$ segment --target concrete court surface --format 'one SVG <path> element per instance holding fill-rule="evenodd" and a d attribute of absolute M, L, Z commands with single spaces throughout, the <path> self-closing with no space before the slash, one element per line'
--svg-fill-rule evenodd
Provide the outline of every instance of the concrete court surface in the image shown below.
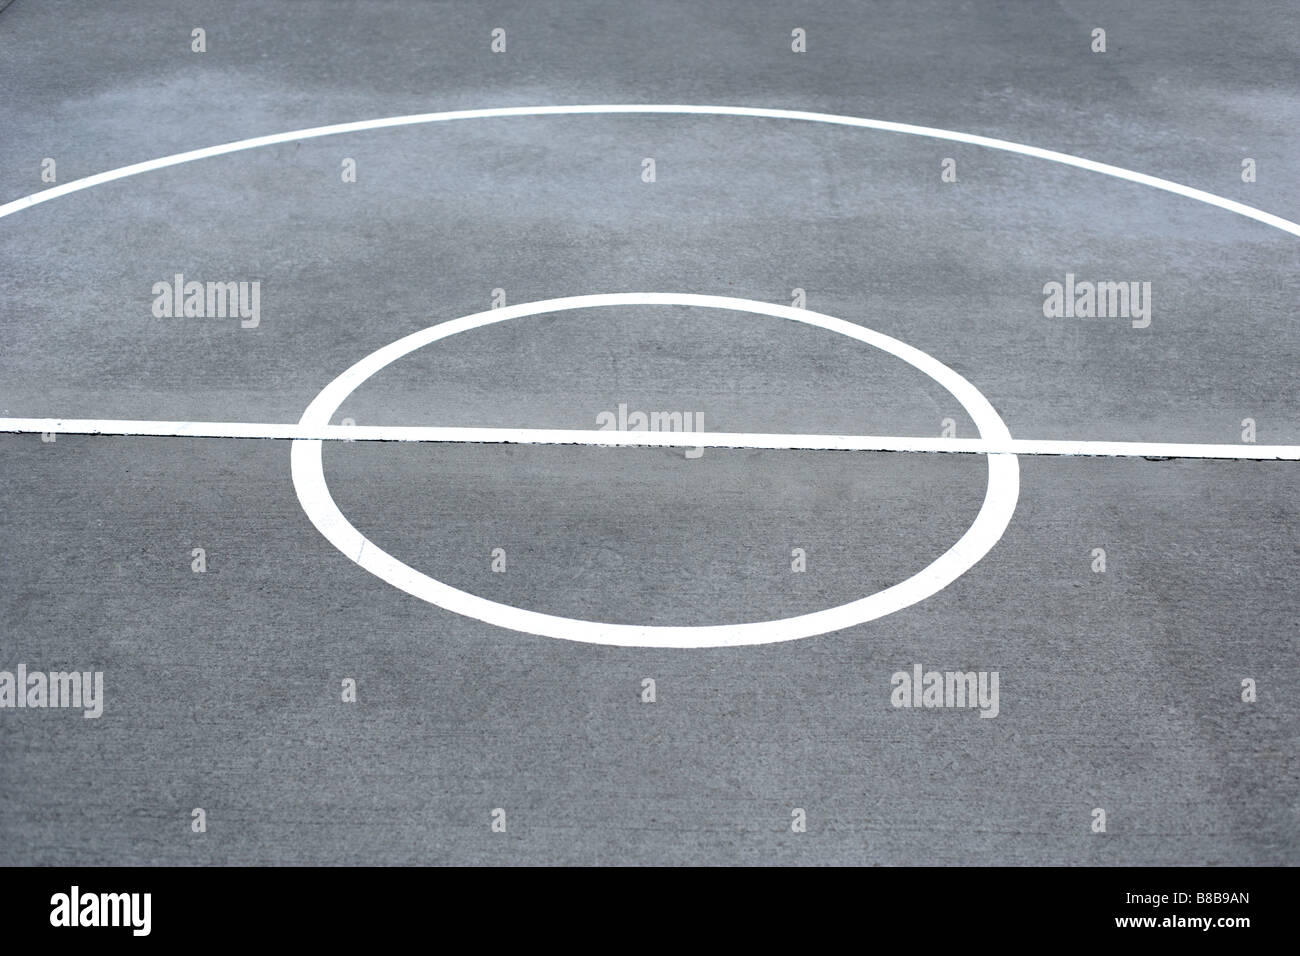
<path fill-rule="evenodd" d="M 0 708 L 0 864 L 1294 864 L 1300 861 L 1300 707 L 1297 703 L 1300 462 L 1023 456 L 1015 517 L 991 553 L 934 596 L 870 623 L 782 644 L 706 649 L 604 647 L 512 631 L 435 607 L 372 576 L 325 541 L 297 502 L 287 440 L 57 436 L 0 434 L 0 670 L 103 672 L 104 712 Z M 304 139 L 177 165 L 76 192 L 0 218 L 0 417 L 290 423 L 350 364 L 413 331 L 506 303 L 609 292 L 693 292 L 789 305 L 797 287 L 810 309 L 885 333 L 936 358 L 977 386 L 1017 438 L 1240 444 L 1249 418 L 1259 443 L 1300 445 L 1296 235 L 1181 196 L 1069 166 L 964 143 L 822 124 L 734 116 L 573 115 L 463 120 Z M 0 13 L 0 204 L 40 191 L 47 158 L 59 183 L 186 150 L 318 125 L 446 110 L 569 104 L 701 104 L 815 111 L 981 134 L 1110 163 L 1300 221 L 1296 17 L 1291 3 L 781 3 L 15 2 Z M 326 442 L 324 468 L 337 506 L 370 541 L 431 577 L 497 602 L 555 615 L 624 624 L 705 625 L 781 619 L 855 601 L 917 573 L 960 539 L 984 500 L 988 467 L 980 455 L 360 442 Z M 509 321 L 442 341 L 389 365 L 343 402 L 335 423 L 595 429 L 602 412 L 690 412 L 716 431 L 921 436 L 975 437 L 975 425 L 949 393 L 898 358 L 817 328 L 725 310 L 645 305 L 593 308 Z M 923 670 L 999 673 L 999 713 L 892 705 L 893 674 Z M 1151 319 L 1044 317 L 1044 284 L 1076 280 L 1150 283 Z M 233 317 L 158 317 L 154 284 L 186 281 L 260 283 L 257 327 Z"/>

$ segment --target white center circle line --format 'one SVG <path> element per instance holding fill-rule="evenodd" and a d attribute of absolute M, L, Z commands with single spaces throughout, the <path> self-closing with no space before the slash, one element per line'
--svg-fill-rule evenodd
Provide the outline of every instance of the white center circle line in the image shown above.
<path fill-rule="evenodd" d="M 396 588 L 455 613 L 518 631 L 567 640 L 622 646 L 693 648 L 765 644 L 819 635 L 874 620 L 932 596 L 970 569 L 995 546 L 1011 520 L 1019 494 L 1019 459 L 1008 453 L 988 453 L 988 487 L 981 507 L 971 526 L 947 552 L 907 579 L 881 591 L 837 607 L 783 619 L 732 624 L 681 626 L 616 624 L 550 615 L 492 601 L 453 587 L 416 570 L 381 549 L 355 528 L 333 501 L 324 472 L 322 440 L 302 439 L 293 442 L 291 457 L 293 482 L 301 505 L 319 532 L 349 559 Z M 983 441 L 1010 441 L 1009 430 L 989 401 L 964 377 L 928 354 L 889 336 L 822 313 L 747 299 L 684 293 L 618 293 L 567 297 L 498 308 L 445 322 L 409 335 L 361 359 L 324 388 L 307 408 L 298 424 L 305 429 L 326 426 L 345 400 L 376 373 L 409 353 L 447 337 L 500 322 L 575 309 L 615 306 L 668 305 L 730 310 L 790 320 L 841 334 L 893 355 L 930 377 L 953 395 L 973 420 Z"/>

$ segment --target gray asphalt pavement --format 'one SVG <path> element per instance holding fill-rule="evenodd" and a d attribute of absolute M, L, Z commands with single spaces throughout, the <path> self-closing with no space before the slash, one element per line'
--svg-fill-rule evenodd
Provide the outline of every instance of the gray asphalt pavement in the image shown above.
<path fill-rule="evenodd" d="M 1297 864 L 1300 860 L 1300 706 L 1296 705 L 1300 473 L 1295 463 L 1023 457 L 1017 513 L 995 550 L 938 595 L 874 622 L 788 644 L 701 650 L 599 647 L 509 631 L 429 605 L 374 578 L 327 543 L 297 503 L 285 441 L 0 435 L 0 669 L 103 671 L 104 714 L 0 707 L 0 863 Z M 916 137 L 767 119 L 706 116 L 571 116 L 473 120 L 353 133 L 248 150 L 97 186 L 0 219 L 0 416 L 295 422 L 324 385 L 358 359 L 417 329 L 506 302 L 605 292 L 694 292 L 787 304 L 798 287 L 811 308 L 886 333 L 935 357 L 974 383 L 1019 438 L 1239 443 L 1249 418 L 1261 443 L 1300 444 L 1295 236 L 1186 198 L 1024 156 Z M 55 159 L 57 182 L 200 146 L 309 126 L 436 110 L 581 103 L 688 103 L 803 109 L 928 125 L 1059 150 L 1169 179 L 1300 221 L 1296 20 L 1290 4 L 955 3 L 773 4 L 113 3 L 16 2 L 0 13 L 0 204 L 42 189 L 42 159 Z M 961 537 L 982 503 L 988 470 L 982 456 L 773 451 L 333 443 L 323 459 L 334 500 L 371 541 L 439 581 L 520 608 L 617 623 L 714 625 L 789 617 L 856 600 L 915 574 Z M 454 337 L 395 362 L 355 392 L 336 415 L 360 424 L 596 428 L 603 412 L 691 412 L 710 430 L 938 436 L 947 418 L 960 438 L 976 429 L 952 395 L 900 360 L 826 331 L 715 309 L 632 305 L 521 319 Z M 1066 278 L 1151 283 L 1151 326 L 1116 318 L 1045 318 L 1043 287 Z M 999 711 L 892 706 L 891 679 L 914 667 L 999 673 Z M 157 317 L 154 286 L 175 277 L 260 284 L 260 319 Z M 1107 52 L 1089 50 L 1092 28 L 1107 29 Z M 807 53 L 790 51 L 793 28 L 807 29 Z M 506 52 L 490 52 L 492 28 L 506 29 Z"/>

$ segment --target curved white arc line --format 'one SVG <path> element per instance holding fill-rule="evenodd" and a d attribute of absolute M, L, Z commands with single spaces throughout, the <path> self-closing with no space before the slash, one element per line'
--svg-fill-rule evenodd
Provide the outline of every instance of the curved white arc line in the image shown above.
<path fill-rule="evenodd" d="M 556 638 L 609 645 L 696 648 L 770 643 L 812 636 L 870 621 L 918 602 L 941 590 L 970 568 L 996 545 L 1012 518 L 1019 491 L 1018 459 L 1010 453 L 988 454 L 989 485 L 975 521 L 949 550 L 911 577 L 888 588 L 847 604 L 791 618 L 736 624 L 692 626 L 627 625 L 567 618 L 500 604 L 449 586 L 408 566 L 367 539 L 348 521 L 332 498 L 324 474 L 321 440 L 295 440 L 291 454 L 292 477 L 301 505 L 319 532 L 353 562 L 399 589 L 448 610 L 509 629 Z M 960 374 L 925 353 L 887 335 L 809 310 L 731 297 L 664 293 L 617 293 L 569 297 L 494 309 L 442 323 L 404 337 L 360 360 L 325 387 L 302 414 L 301 427 L 320 427 L 353 391 L 384 367 L 417 349 L 448 336 L 506 320 L 582 308 L 627 305 L 680 305 L 725 309 L 782 318 L 844 334 L 900 358 L 939 383 L 957 399 L 975 423 L 983 440 L 1010 441 L 1009 431 L 989 401 Z"/>
<path fill-rule="evenodd" d="M 193 150 L 116 168 L 43 190 L 0 205 L 0 218 L 49 200 L 101 184 L 163 168 L 253 148 L 353 132 L 470 119 L 562 115 L 625 114 L 674 114 L 749 117 L 803 121 L 877 130 L 969 144 L 1027 156 L 1074 167 L 1166 191 L 1238 214 L 1300 237 L 1299 224 L 1248 205 L 1172 181 L 1066 153 L 975 134 L 923 126 L 835 114 L 770 108 L 697 105 L 596 104 L 497 108 L 435 112 L 326 125 L 251 138 Z"/>

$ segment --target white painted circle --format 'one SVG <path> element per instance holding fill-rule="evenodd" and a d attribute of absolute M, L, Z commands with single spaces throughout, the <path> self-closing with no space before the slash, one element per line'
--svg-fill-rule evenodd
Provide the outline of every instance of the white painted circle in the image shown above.
<path fill-rule="evenodd" d="M 693 648 L 771 643 L 813 636 L 868 622 L 926 599 L 956 580 L 994 547 L 1009 523 L 1019 496 L 1019 461 L 1014 454 L 988 453 L 988 485 L 983 503 L 972 525 L 949 550 L 916 574 L 884 590 L 843 605 L 795 617 L 750 623 L 691 626 L 656 626 L 607 623 L 545 614 L 491 601 L 447 585 L 401 562 L 367 539 L 346 519 L 333 500 L 324 475 L 322 440 L 294 440 L 292 446 L 292 477 L 301 505 L 320 533 L 353 562 L 395 587 L 445 609 L 501 627 L 560 639 L 621 646 Z M 500 322 L 547 313 L 604 306 L 671 305 L 724 309 L 786 319 L 842 334 L 894 355 L 936 381 L 955 397 L 977 426 L 981 440 L 1010 440 L 1009 430 L 989 401 L 965 378 L 930 355 L 889 336 L 824 314 L 747 299 L 694 294 L 660 293 L 622 293 L 566 297 L 504 307 L 441 323 L 405 337 L 363 358 L 324 388 L 303 413 L 300 426 L 326 426 L 346 398 L 381 369 L 417 349 L 456 334 Z"/>

